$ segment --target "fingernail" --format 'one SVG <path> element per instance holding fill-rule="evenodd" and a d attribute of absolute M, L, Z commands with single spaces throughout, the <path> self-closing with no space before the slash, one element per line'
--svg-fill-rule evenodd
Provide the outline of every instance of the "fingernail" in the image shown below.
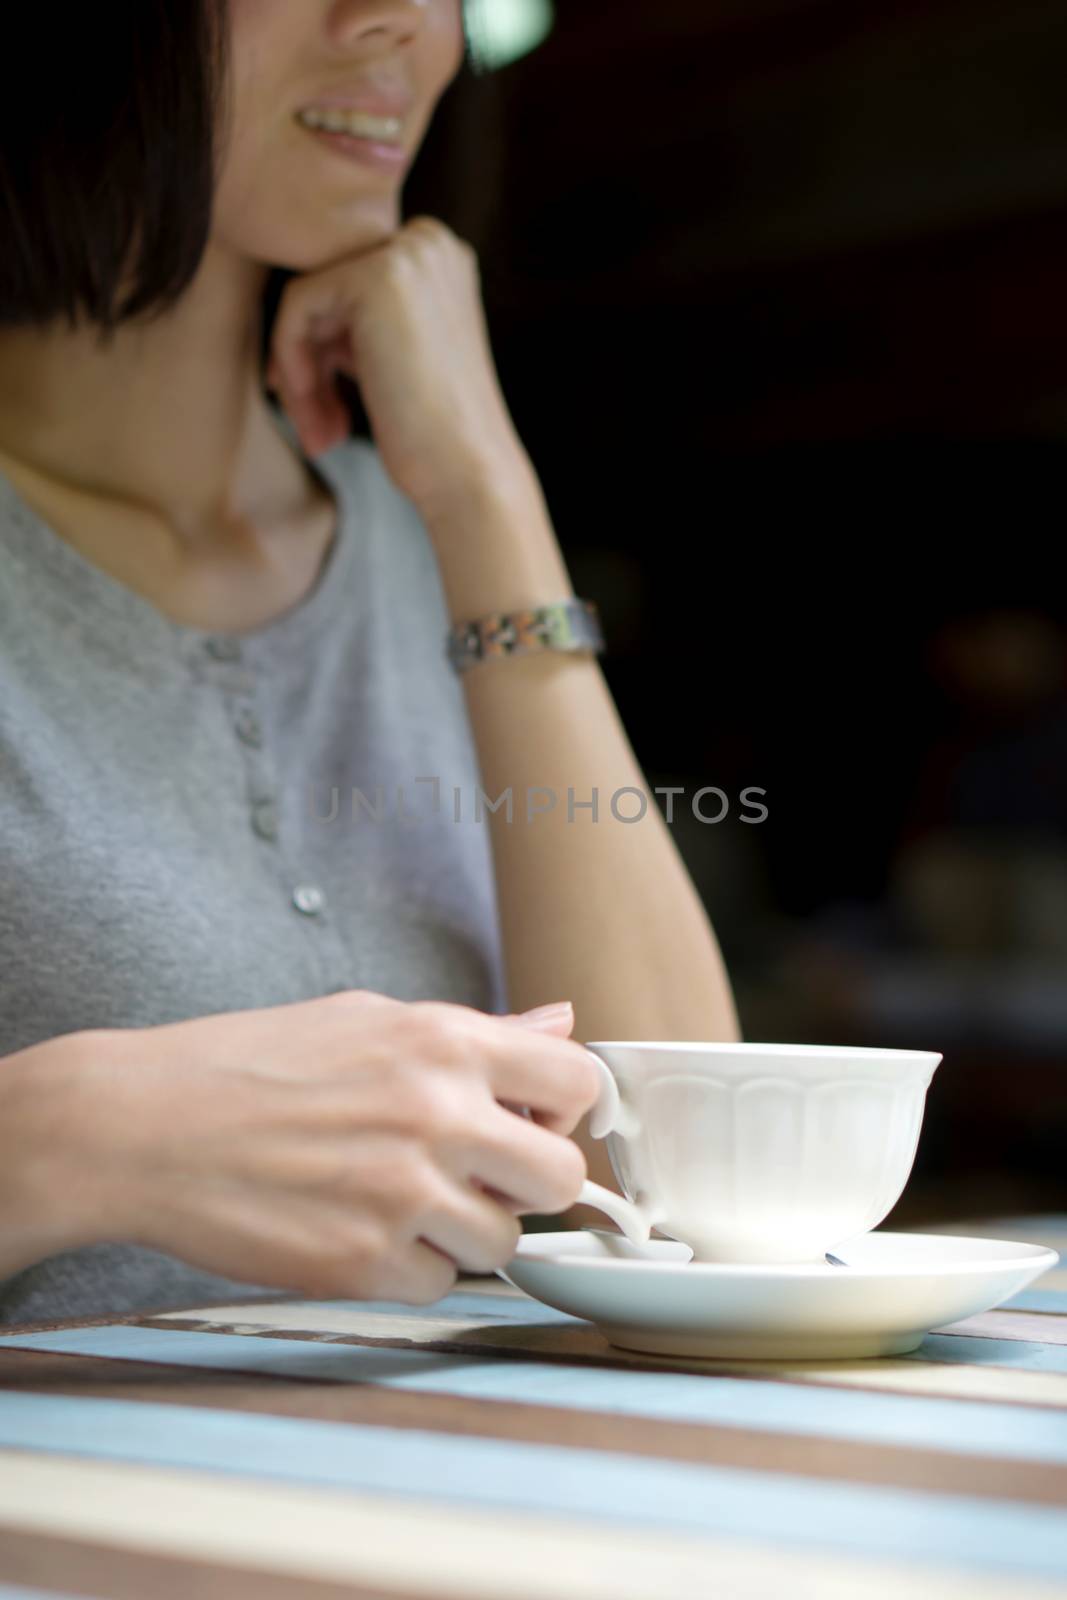
<path fill-rule="evenodd" d="M 540 1006 L 516 1015 L 525 1020 L 553 1020 L 561 1018 L 573 1012 L 572 1002 L 566 1000 Z"/>

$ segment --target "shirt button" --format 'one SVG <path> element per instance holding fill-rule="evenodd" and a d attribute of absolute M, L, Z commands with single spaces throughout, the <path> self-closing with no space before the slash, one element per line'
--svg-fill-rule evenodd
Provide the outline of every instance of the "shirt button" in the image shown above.
<path fill-rule="evenodd" d="M 277 838 L 278 828 L 277 810 L 274 802 L 269 800 L 263 800 L 255 804 L 252 813 L 252 825 L 257 834 L 268 841 Z"/>
<path fill-rule="evenodd" d="M 210 638 L 206 641 L 205 648 L 210 655 L 215 659 L 223 661 L 235 661 L 241 659 L 241 645 L 239 640 L 231 636 L 221 635 Z"/>
<path fill-rule="evenodd" d="M 315 915 L 323 908 L 325 898 L 322 890 L 316 885 L 306 884 L 297 886 L 294 890 L 292 896 L 292 902 L 296 909 L 306 915 Z"/>
<path fill-rule="evenodd" d="M 242 707 L 237 713 L 235 719 L 235 729 L 240 739 L 247 744 L 258 747 L 262 741 L 262 729 L 259 719 L 253 711 L 246 707 Z"/>

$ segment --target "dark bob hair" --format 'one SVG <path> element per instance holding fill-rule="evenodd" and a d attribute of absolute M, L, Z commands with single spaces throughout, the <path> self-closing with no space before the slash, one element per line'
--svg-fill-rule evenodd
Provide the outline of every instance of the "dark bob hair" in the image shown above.
<path fill-rule="evenodd" d="M 0 325 L 46 325 L 63 318 L 73 327 L 86 318 L 105 334 L 129 318 L 161 314 L 179 298 L 198 269 L 209 234 L 219 154 L 226 136 L 226 0 L 107 0 L 107 4 L 62 7 L 60 16 L 38 0 L 20 1 L 4 19 L 5 92 L 0 99 Z M 443 97 L 454 120 L 461 79 L 481 90 L 485 82 L 468 33 L 464 68 Z M 21 93 L 13 78 L 19 72 L 29 78 Z M 480 184 L 477 167 L 468 182 Z"/>

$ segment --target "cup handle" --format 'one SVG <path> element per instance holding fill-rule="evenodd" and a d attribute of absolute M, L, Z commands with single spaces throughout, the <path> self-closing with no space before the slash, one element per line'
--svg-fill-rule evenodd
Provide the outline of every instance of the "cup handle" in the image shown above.
<path fill-rule="evenodd" d="M 587 1179 L 582 1185 L 577 1202 L 602 1211 L 617 1224 L 628 1241 L 637 1246 L 647 1244 L 650 1239 L 650 1227 L 639 1208 L 625 1198 Z"/>
<path fill-rule="evenodd" d="M 622 1196 L 588 1179 L 582 1186 L 577 1202 L 602 1211 L 615 1222 L 629 1242 L 636 1245 L 646 1244 L 650 1238 L 650 1227 L 640 1209 Z M 626 1121 L 614 1076 L 604 1061 L 592 1051 L 588 1051 L 600 1071 L 601 1084 L 599 1096 L 589 1115 L 589 1133 L 595 1139 L 603 1138 Z"/>
<path fill-rule="evenodd" d="M 620 1125 L 622 1108 L 618 1088 L 613 1075 L 604 1061 L 591 1050 L 587 1051 L 599 1071 L 600 1087 L 598 1098 L 589 1115 L 589 1134 L 595 1139 L 601 1139 Z"/>

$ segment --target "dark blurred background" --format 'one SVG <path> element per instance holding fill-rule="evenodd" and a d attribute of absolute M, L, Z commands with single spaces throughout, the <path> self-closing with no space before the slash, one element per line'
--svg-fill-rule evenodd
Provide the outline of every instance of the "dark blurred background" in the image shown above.
<path fill-rule="evenodd" d="M 1033 0 L 656 0 L 561 0 L 545 38 L 513 59 L 467 67 L 447 95 L 406 191 L 406 214 L 434 211 L 478 246 L 497 367 L 518 428 L 539 472 L 577 591 L 600 603 L 609 646 L 603 667 L 650 785 L 685 785 L 673 829 L 725 950 L 747 1039 L 911 1046 L 941 1050 L 913 1179 L 893 1218 L 899 1223 L 1065 1208 L 1067 1186 L 1067 596 L 1056 574 L 1055 527 L 1067 466 L 1067 6 Z M 725 790 L 731 810 L 717 825 L 694 820 L 687 798 L 704 784 Z M 742 823 L 741 789 L 765 789 L 766 822 Z M 480 0 L 517 20 L 524 0 Z"/>

